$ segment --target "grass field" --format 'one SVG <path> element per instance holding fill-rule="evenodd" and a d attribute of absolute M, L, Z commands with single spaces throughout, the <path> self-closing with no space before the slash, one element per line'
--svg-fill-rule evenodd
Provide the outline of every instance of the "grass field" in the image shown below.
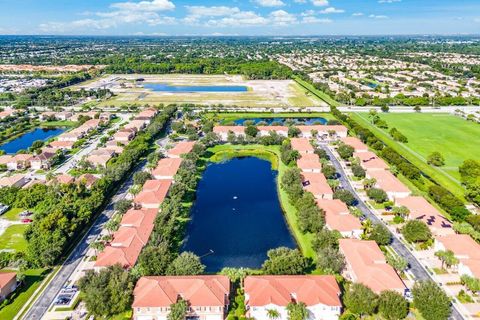
<path fill-rule="evenodd" d="M 308 113 L 304 112 L 300 113 L 260 113 L 262 112 L 245 113 L 208 113 L 204 116 L 220 121 L 228 122 L 233 121 L 240 119 L 263 118 L 316 118 L 321 117 L 326 119 L 331 120 L 335 119 L 331 113 L 326 113 L 314 112 Z"/>
<path fill-rule="evenodd" d="M 328 95 L 322 91 L 318 90 L 309 83 L 303 80 L 298 77 L 294 77 L 295 81 L 303 88 L 310 92 L 312 94 L 316 96 L 320 99 L 326 103 L 331 106 L 339 106 L 340 104 Z"/>
<path fill-rule="evenodd" d="M 42 281 L 48 273 L 46 269 L 32 269 L 25 271 L 25 284 L 21 287 L 17 289 L 13 295 L 9 297 L 9 302 L 4 307 L 0 309 L 0 319 L 5 320 L 10 320 L 14 318 L 23 306 L 32 295 L 38 287 Z M 7 272 L 2 270 L 1 272 Z"/>
<path fill-rule="evenodd" d="M 6 212 L 2 215 L 0 217 L 11 221 L 15 221 L 19 220 L 19 214 L 25 210 L 21 208 L 12 208 Z"/>
<path fill-rule="evenodd" d="M 387 131 L 377 128 L 371 124 L 366 113 L 356 113 L 351 116 L 363 125 L 366 125 L 383 140 L 433 179 L 454 193 L 459 197 L 463 198 L 464 189 L 461 185 L 458 168 L 465 159 L 480 159 L 480 125 L 476 124 L 448 114 L 396 113 L 381 114 L 380 117 L 386 121 L 391 129 L 395 127 L 408 138 L 408 144 L 402 144 L 395 141 L 388 135 Z M 445 159 L 445 167 L 434 167 L 427 164 L 426 159 L 431 152 L 439 151 Z"/>
<path fill-rule="evenodd" d="M 8 227 L 2 235 L 0 235 L 0 250 L 9 250 L 22 251 L 26 249 L 27 243 L 23 235 L 24 232 L 27 227 L 27 224 L 16 224 Z"/>
<path fill-rule="evenodd" d="M 214 156 L 213 160 L 217 160 L 234 157 L 249 156 L 259 157 L 268 160 L 272 162 L 272 168 L 278 170 L 277 187 L 280 202 L 284 212 L 285 217 L 289 226 L 290 230 L 295 238 L 298 245 L 304 256 L 313 258 L 315 260 L 316 254 L 312 247 L 313 234 L 303 234 L 298 227 L 297 212 L 296 208 L 290 203 L 287 193 L 280 187 L 280 180 L 285 171 L 288 167 L 284 163 L 280 161 L 280 150 L 279 146 L 247 145 L 218 145 L 208 150 L 218 155 Z"/>
<path fill-rule="evenodd" d="M 128 104 L 160 104 L 187 103 L 203 105 L 217 105 L 249 107 L 303 107 L 326 106 L 325 102 L 319 97 L 292 80 L 249 80 L 237 75 L 205 75 L 171 74 L 141 75 L 129 74 L 127 75 L 109 75 L 99 78 L 93 82 L 83 83 L 70 87 L 74 89 L 93 89 L 105 86 L 115 93 L 114 97 L 98 104 L 99 107 L 110 106 L 120 106 Z M 180 86 L 246 86 L 249 91 L 243 92 L 162 92 L 149 90 L 134 82 L 139 78 L 145 79 L 145 83 L 159 83 Z"/>

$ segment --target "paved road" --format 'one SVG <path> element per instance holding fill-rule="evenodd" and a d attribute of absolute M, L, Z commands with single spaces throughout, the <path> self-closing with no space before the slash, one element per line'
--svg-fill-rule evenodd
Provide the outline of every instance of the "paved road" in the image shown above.
<path fill-rule="evenodd" d="M 111 128 L 107 128 L 104 133 L 100 135 L 92 142 L 87 146 L 74 155 L 53 171 L 56 173 L 62 173 L 60 174 L 66 173 L 71 169 L 75 167 L 78 162 L 82 157 L 87 155 L 97 148 L 97 146 L 100 142 L 101 138 L 108 135 L 108 131 L 113 130 L 117 130 L 121 124 L 127 120 L 131 115 L 129 114 L 119 114 L 121 120 L 114 124 Z"/>
<path fill-rule="evenodd" d="M 339 175 L 339 179 L 342 187 L 343 188 L 351 192 L 356 198 L 358 202 L 357 207 L 362 211 L 365 216 L 373 222 L 385 225 L 383 221 L 377 217 L 358 195 L 356 191 L 350 183 L 345 173 L 343 168 L 338 160 L 331 151 L 325 144 L 320 144 L 321 148 L 325 150 L 329 156 L 331 161 Z M 391 246 L 399 255 L 406 259 L 410 267 L 410 270 L 417 280 L 433 280 L 430 275 L 423 267 L 408 249 L 399 239 L 396 234 L 393 234 Z M 456 306 L 452 304 L 452 310 L 451 319 L 459 320 L 464 318 L 456 308 Z"/>
<path fill-rule="evenodd" d="M 61 289 L 66 283 L 71 276 L 82 261 L 89 248 L 89 244 L 96 239 L 101 232 L 105 223 L 110 219 L 114 212 L 114 204 L 120 200 L 124 199 L 128 193 L 129 188 L 133 185 L 133 176 L 135 172 L 139 172 L 145 170 L 147 162 L 143 161 L 136 166 L 126 181 L 121 186 L 105 209 L 95 221 L 92 226 L 88 231 L 86 236 L 79 242 L 53 279 L 50 282 L 45 289 L 33 304 L 22 319 L 29 320 L 41 319 L 54 301 Z M 168 133 L 165 137 L 156 141 L 160 146 L 164 145 L 168 139 Z M 170 130 L 170 124 L 167 124 L 167 134 Z"/>
<path fill-rule="evenodd" d="M 133 173 L 143 170 L 146 165 L 146 161 L 144 161 L 135 168 L 130 176 L 121 186 L 103 212 L 96 219 L 84 238 L 79 242 L 65 262 L 60 268 L 59 272 L 53 278 L 46 288 L 33 304 L 29 310 L 24 316 L 23 319 L 27 320 L 40 319 L 46 313 L 61 289 L 83 259 L 89 248 L 89 244 L 96 239 L 102 230 L 105 223 L 110 219 L 114 212 L 114 204 L 120 200 L 124 199 L 128 193 L 129 188 L 133 185 Z"/>

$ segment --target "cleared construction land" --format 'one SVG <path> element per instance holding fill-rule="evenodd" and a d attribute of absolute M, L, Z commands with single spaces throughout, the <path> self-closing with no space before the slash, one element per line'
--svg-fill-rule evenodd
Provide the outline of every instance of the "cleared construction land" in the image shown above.
<path fill-rule="evenodd" d="M 292 80 L 249 80 L 237 75 L 181 75 L 177 74 L 153 75 L 127 74 L 129 75 L 107 75 L 72 87 L 72 89 L 90 89 L 107 88 L 116 94 L 109 100 L 101 102 L 98 106 L 120 106 L 130 104 L 157 104 L 188 103 L 206 105 L 235 105 L 243 107 L 305 107 L 328 106 L 325 102 Z M 200 86 L 204 87 L 219 86 L 227 87 L 231 86 L 238 87 L 247 87 L 244 92 L 198 92 L 194 90 L 187 92 L 156 91 L 144 87 L 145 84 L 159 84 L 180 87 L 191 87 Z"/>

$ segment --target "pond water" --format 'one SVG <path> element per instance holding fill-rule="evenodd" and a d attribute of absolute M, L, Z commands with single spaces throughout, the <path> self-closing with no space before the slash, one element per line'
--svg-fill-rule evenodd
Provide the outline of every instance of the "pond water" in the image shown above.
<path fill-rule="evenodd" d="M 237 267 L 260 268 L 265 259 L 268 250 L 282 246 L 295 248 L 296 244 L 288 228 L 278 199 L 276 183 L 277 171 L 271 169 L 271 162 L 251 157 L 235 158 L 224 163 L 209 164 L 204 173 L 197 190 L 197 198 L 191 211 L 191 220 L 187 229 L 187 237 L 182 251 L 190 251 L 200 256 L 202 261 L 207 267 L 207 272 L 217 272 L 224 267 Z"/>
<path fill-rule="evenodd" d="M 298 118 L 278 117 L 272 118 L 243 118 L 234 120 L 235 125 L 243 125 L 245 121 L 252 121 L 256 124 L 263 122 L 267 123 L 268 126 L 274 123 L 278 123 L 282 125 L 291 121 L 295 124 L 304 124 L 306 125 L 321 124 L 323 125 L 327 123 L 326 119 L 321 117 L 307 118 Z"/>
<path fill-rule="evenodd" d="M 249 89 L 245 86 L 174 86 L 166 84 L 160 83 L 147 83 L 143 84 L 144 88 L 159 92 L 245 92 Z"/>
<path fill-rule="evenodd" d="M 67 129 L 63 128 L 37 128 L 34 130 L 29 132 L 22 135 L 15 139 L 0 146 L 0 150 L 4 151 L 8 154 L 14 154 L 18 151 L 23 149 L 24 150 L 28 149 L 35 141 L 40 140 L 45 141 L 62 133 Z"/>

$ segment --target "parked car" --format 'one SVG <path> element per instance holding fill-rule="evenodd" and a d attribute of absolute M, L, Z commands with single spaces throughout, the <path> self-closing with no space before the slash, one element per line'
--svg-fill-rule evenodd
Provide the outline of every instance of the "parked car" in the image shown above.
<path fill-rule="evenodd" d="M 24 218 L 26 219 L 22 219 L 21 222 L 24 223 L 30 223 L 34 221 L 32 219 Z"/>
<path fill-rule="evenodd" d="M 10 206 L 6 205 L 0 203 L 0 215 L 6 212 L 10 209 Z"/>
<path fill-rule="evenodd" d="M 21 217 L 27 217 L 33 214 L 33 212 L 27 210 L 22 212 L 19 214 Z"/>

